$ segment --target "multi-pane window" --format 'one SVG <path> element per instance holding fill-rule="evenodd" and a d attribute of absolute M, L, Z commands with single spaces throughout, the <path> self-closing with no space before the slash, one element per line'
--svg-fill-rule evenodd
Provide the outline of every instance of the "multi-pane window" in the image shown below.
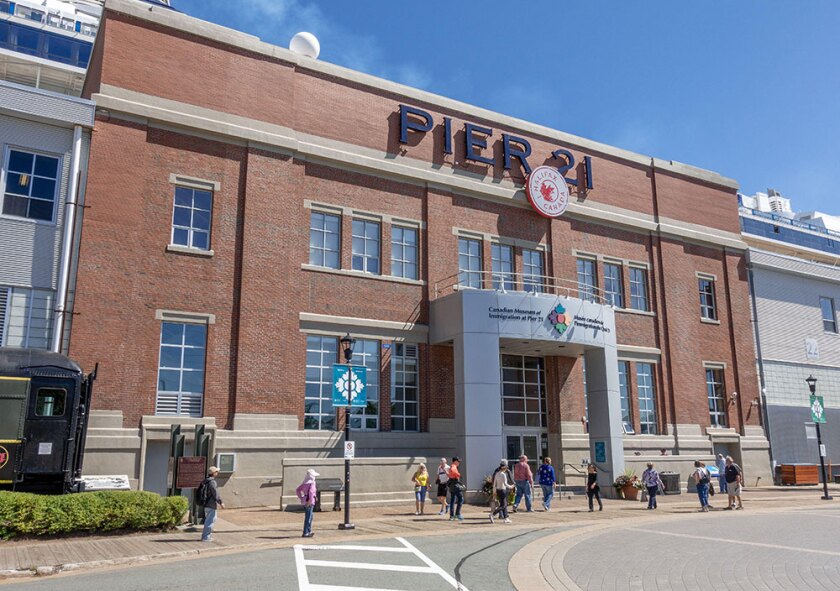
<path fill-rule="evenodd" d="M 157 415 L 186 415 L 194 417 L 202 417 L 202 405 L 204 389 L 205 362 L 207 325 L 201 324 L 162 322 L 161 332 L 156 411 Z"/>
<path fill-rule="evenodd" d="M 340 268 L 340 235 L 341 216 L 314 211 L 311 213 L 310 228 L 310 245 L 309 264 L 336 269 Z"/>
<path fill-rule="evenodd" d="M 366 407 L 350 407 L 350 428 L 357 430 L 379 430 L 379 386 L 380 364 L 380 342 L 376 340 L 367 340 L 357 339 L 354 348 L 351 364 L 366 367 Z"/>
<path fill-rule="evenodd" d="M 523 287 L 525 291 L 543 293 L 544 277 L 544 272 L 542 252 L 535 250 L 523 249 Z"/>
<path fill-rule="evenodd" d="M 579 258 L 577 261 L 577 276 L 579 297 L 585 300 L 596 301 L 597 297 L 597 280 L 596 261 L 592 259 Z"/>
<path fill-rule="evenodd" d="M 620 405 L 623 425 L 625 433 L 634 433 L 630 402 L 628 381 L 629 371 L 629 362 L 623 361 L 618 362 L 619 383 Z"/>
<path fill-rule="evenodd" d="M 715 297 L 714 279 L 699 277 L 698 280 L 701 314 L 701 318 L 709 320 L 717 320 L 717 315 Z"/>
<path fill-rule="evenodd" d="M 547 423 L 547 411 L 544 362 L 542 358 L 517 355 L 502 355 L 501 362 L 503 406 L 503 414 L 504 426 L 513 427 L 545 427 Z"/>
<path fill-rule="evenodd" d="M 373 274 L 380 274 L 380 223 L 372 221 L 356 219 L 352 220 L 352 269 Z"/>
<path fill-rule="evenodd" d="M 210 238 L 212 203 L 212 191 L 177 186 L 175 190 L 174 208 L 172 230 L 172 244 L 209 251 Z"/>
<path fill-rule="evenodd" d="M 337 362 L 338 342 L 335 337 L 307 336 L 305 388 L 304 429 L 335 430 L 335 412 L 332 403 L 332 365 Z"/>
<path fill-rule="evenodd" d="M 514 267 L 513 258 L 513 247 L 500 244 L 491 244 L 491 251 L 492 280 L 494 289 L 514 290 L 514 280 L 513 271 Z"/>
<path fill-rule="evenodd" d="M 459 238 L 458 242 L 459 268 L 459 286 L 466 287 L 481 288 L 482 257 L 481 254 L 481 241 L 464 238 Z"/>
<path fill-rule="evenodd" d="M 649 311 L 649 307 L 647 283 L 647 270 L 636 267 L 630 267 L 629 271 L 630 287 L 630 308 L 636 310 L 645 311 Z"/>
<path fill-rule="evenodd" d="M 5 181 L 2 214 L 21 217 L 37 220 L 53 221 L 57 188 L 58 188 L 59 159 L 55 157 L 10 149 L 5 169 Z"/>
<path fill-rule="evenodd" d="M 619 264 L 605 263 L 603 271 L 604 275 L 604 294 L 606 299 L 606 303 L 618 308 L 624 308 L 624 299 L 622 279 L 622 266 Z"/>
<path fill-rule="evenodd" d="M 392 225 L 391 276 L 417 280 L 418 278 L 418 232 L 416 228 L 405 227 Z"/>
<path fill-rule="evenodd" d="M 653 365 L 648 363 L 636 363 L 637 379 L 637 386 L 639 405 L 639 425 L 641 434 L 657 434 L 656 410 L 655 405 L 655 386 L 653 370 Z"/>
<path fill-rule="evenodd" d="M 710 420 L 711 427 L 727 427 L 726 403 L 722 369 L 706 368 L 706 383 Z"/>
<path fill-rule="evenodd" d="M 820 297 L 820 305 L 824 330 L 828 332 L 838 333 L 837 327 L 836 316 L 834 304 L 834 300 L 832 298 Z"/>
<path fill-rule="evenodd" d="M 392 359 L 393 372 L 392 377 L 391 410 L 392 431 L 419 431 L 419 384 L 418 351 L 417 345 L 410 344 L 396 343 L 393 350 Z"/>

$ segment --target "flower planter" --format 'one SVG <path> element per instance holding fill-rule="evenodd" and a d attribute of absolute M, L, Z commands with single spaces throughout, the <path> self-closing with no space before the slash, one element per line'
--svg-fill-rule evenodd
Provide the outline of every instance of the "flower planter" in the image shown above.
<path fill-rule="evenodd" d="M 630 500 L 637 501 L 641 490 L 631 485 L 621 487 L 621 492 L 626 500 Z"/>

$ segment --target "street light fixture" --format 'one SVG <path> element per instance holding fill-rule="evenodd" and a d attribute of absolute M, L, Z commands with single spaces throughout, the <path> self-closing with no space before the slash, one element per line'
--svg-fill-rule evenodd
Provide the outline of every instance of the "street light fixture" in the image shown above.
<path fill-rule="evenodd" d="M 345 457 L 344 500 L 344 523 L 339 523 L 339 529 L 347 530 L 351 530 L 355 529 L 355 525 L 350 522 L 350 460 Z M 348 333 L 339 340 L 346 364 L 350 365 L 356 340 Z M 348 392 L 347 400 L 348 406 L 345 407 L 345 414 L 344 438 L 345 442 L 350 441 L 350 409 L 349 404 L 352 399 L 351 394 L 353 392 Z M 352 389 L 352 380 L 348 380 L 348 388 Z"/>
<path fill-rule="evenodd" d="M 827 483 L 828 484 L 824 458 L 823 451 L 823 446 L 821 440 L 820 420 L 815 420 L 815 424 L 818 443 L 818 447 L 820 460 L 821 473 L 823 482 L 824 494 L 822 498 L 824 500 L 832 500 L 832 496 L 829 496 Z M 809 377 L 805 380 L 808 385 L 812 397 L 811 399 L 813 405 L 814 395 L 815 397 L 817 378 L 812 377 L 814 375 L 809 375 Z"/>

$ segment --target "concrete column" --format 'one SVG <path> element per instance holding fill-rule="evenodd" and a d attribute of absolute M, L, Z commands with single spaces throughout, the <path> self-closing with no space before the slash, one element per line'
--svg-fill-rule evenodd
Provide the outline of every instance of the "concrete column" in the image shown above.
<path fill-rule="evenodd" d="M 588 400 L 590 459 L 599 469 L 599 484 L 603 492 L 612 491 L 612 481 L 624 471 L 623 432 L 621 418 L 617 356 L 617 350 L 614 345 L 608 345 L 604 348 L 590 349 L 584 353 L 586 369 L 586 380 Z"/>
<path fill-rule="evenodd" d="M 454 337 L 456 448 L 462 461 L 462 477 L 469 491 L 480 490 L 484 474 L 491 473 L 503 455 L 499 342 L 498 334 L 478 333 L 461 333 Z"/>

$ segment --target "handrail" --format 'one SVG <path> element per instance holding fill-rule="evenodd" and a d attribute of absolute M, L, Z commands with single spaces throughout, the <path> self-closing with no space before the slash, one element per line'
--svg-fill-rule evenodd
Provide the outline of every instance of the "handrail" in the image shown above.
<path fill-rule="evenodd" d="M 602 304 L 607 304 L 608 300 L 603 289 L 596 287 L 586 286 L 575 280 L 550 276 L 508 272 L 488 271 L 462 271 L 434 282 L 434 295 L 435 299 L 456 291 L 472 289 L 494 290 L 501 293 L 516 292 L 550 294 L 578 298 Z M 480 286 L 468 285 L 474 283 Z"/>

